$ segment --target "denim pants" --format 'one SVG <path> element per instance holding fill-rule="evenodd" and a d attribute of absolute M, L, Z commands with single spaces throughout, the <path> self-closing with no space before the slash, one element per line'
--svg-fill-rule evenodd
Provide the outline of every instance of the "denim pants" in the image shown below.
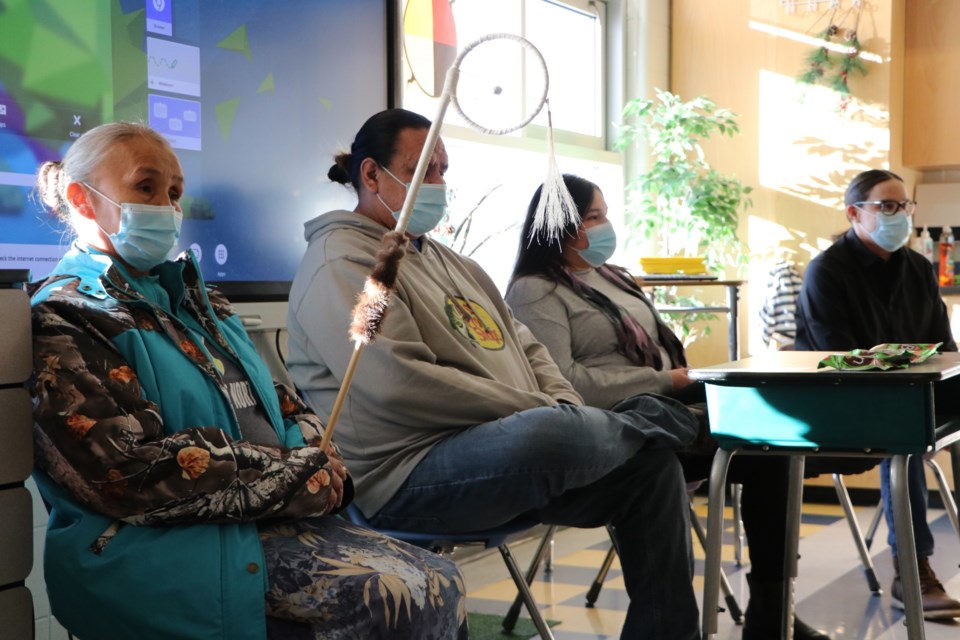
<path fill-rule="evenodd" d="M 499 420 L 462 429 L 432 448 L 387 504 L 370 520 L 376 527 L 433 532 L 464 532 L 489 528 L 526 515 L 544 523 L 582 527 L 613 526 L 630 603 L 621 637 L 649 640 L 692 640 L 699 637 L 699 618 L 692 583 L 693 566 L 687 498 L 681 467 L 674 451 L 692 441 L 698 430 L 697 420 L 679 401 L 645 394 L 626 400 L 610 410 L 568 405 L 530 409 Z"/>
<path fill-rule="evenodd" d="M 915 455 L 910 457 L 907 470 L 907 478 L 912 520 L 914 532 L 917 556 L 921 558 L 932 556 L 934 551 L 934 538 L 926 519 L 928 500 L 928 491 L 924 469 L 924 461 L 922 455 Z M 888 543 L 894 557 L 898 557 L 893 515 L 893 503 L 890 482 L 890 463 L 889 459 L 884 459 L 880 466 L 882 506 L 888 527 Z"/>

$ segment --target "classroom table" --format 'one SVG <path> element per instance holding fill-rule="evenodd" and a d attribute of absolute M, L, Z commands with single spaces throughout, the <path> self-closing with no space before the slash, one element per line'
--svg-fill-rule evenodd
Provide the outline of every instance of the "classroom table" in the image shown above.
<path fill-rule="evenodd" d="M 703 638 L 716 638 L 724 487 L 729 462 L 736 453 L 790 455 L 790 485 L 787 504 L 787 551 L 785 560 L 787 581 L 782 638 L 792 638 L 793 580 L 796 576 L 804 456 L 865 456 L 891 459 L 891 491 L 893 497 L 895 530 L 900 550 L 900 567 L 908 635 L 911 640 L 924 639 L 919 579 L 906 478 L 907 458 L 946 447 L 960 448 L 960 353 L 936 354 L 920 365 L 888 371 L 855 371 L 818 368 L 818 362 L 830 353 L 824 352 L 781 351 L 691 370 L 690 377 L 705 383 L 711 432 L 720 445 L 710 475 L 703 616 Z"/>
<path fill-rule="evenodd" d="M 738 324 L 739 290 L 744 280 L 721 280 L 714 277 L 704 275 L 664 274 L 651 274 L 636 277 L 636 281 L 642 288 L 673 287 L 700 287 L 723 286 L 726 290 L 726 305 L 700 305 L 696 306 L 674 305 L 657 305 L 657 310 L 663 314 L 720 313 L 725 313 L 728 317 L 728 351 L 730 360 L 734 360 L 739 357 Z"/>

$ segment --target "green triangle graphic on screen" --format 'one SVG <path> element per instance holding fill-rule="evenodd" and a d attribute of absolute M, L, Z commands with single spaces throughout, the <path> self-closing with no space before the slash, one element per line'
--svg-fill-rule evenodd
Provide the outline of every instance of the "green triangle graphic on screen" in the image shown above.
<path fill-rule="evenodd" d="M 54 121 L 55 117 L 55 113 L 45 105 L 40 103 L 30 103 L 25 112 L 25 129 L 32 135 L 36 135 L 46 125 Z"/>
<path fill-rule="evenodd" d="M 216 115 L 221 135 L 224 142 L 228 142 L 231 134 L 233 124 L 239 104 L 239 98 L 234 98 L 227 101 L 220 103 L 216 106 Z"/>
<path fill-rule="evenodd" d="M 257 90 L 257 93 L 274 93 L 275 87 L 272 72 L 270 72 L 263 81 L 260 86 Z"/>
<path fill-rule="evenodd" d="M 242 25 L 219 42 L 217 46 L 224 49 L 241 52 L 249 60 L 253 59 L 252 58 L 247 35 L 246 26 Z"/>

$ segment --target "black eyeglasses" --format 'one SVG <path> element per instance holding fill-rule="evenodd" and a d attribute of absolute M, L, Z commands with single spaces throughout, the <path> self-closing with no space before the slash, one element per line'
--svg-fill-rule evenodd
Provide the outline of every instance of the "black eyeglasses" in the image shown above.
<path fill-rule="evenodd" d="M 917 202 L 912 200 L 899 201 L 891 200 L 881 200 L 879 201 L 864 201 L 853 203 L 855 207 L 862 208 L 858 205 L 876 205 L 880 214 L 887 216 L 892 216 L 896 214 L 902 209 L 909 215 L 913 215 L 916 210 Z"/>

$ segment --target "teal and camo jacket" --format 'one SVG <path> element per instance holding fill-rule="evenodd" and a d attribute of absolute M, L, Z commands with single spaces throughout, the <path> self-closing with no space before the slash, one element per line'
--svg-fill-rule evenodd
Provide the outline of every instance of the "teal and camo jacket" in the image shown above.
<path fill-rule="evenodd" d="M 346 505 L 354 492 L 348 477 L 340 506 L 331 498 L 329 457 L 317 447 L 324 426 L 291 389 L 275 383 L 223 295 L 206 287 L 191 253 L 153 269 L 151 277 L 169 294 L 169 300 L 149 299 L 141 282 L 106 255 L 74 245 L 48 278 L 31 289 L 35 371 L 30 383 L 34 404 L 35 478 L 50 512 L 44 559 L 45 578 L 53 614 L 80 639 L 183 638 L 230 640 L 264 638 L 266 574 L 256 522 L 271 519 L 324 515 Z M 242 441 L 236 415 L 203 342 L 211 340 L 244 371 L 283 447 L 257 445 Z"/>

